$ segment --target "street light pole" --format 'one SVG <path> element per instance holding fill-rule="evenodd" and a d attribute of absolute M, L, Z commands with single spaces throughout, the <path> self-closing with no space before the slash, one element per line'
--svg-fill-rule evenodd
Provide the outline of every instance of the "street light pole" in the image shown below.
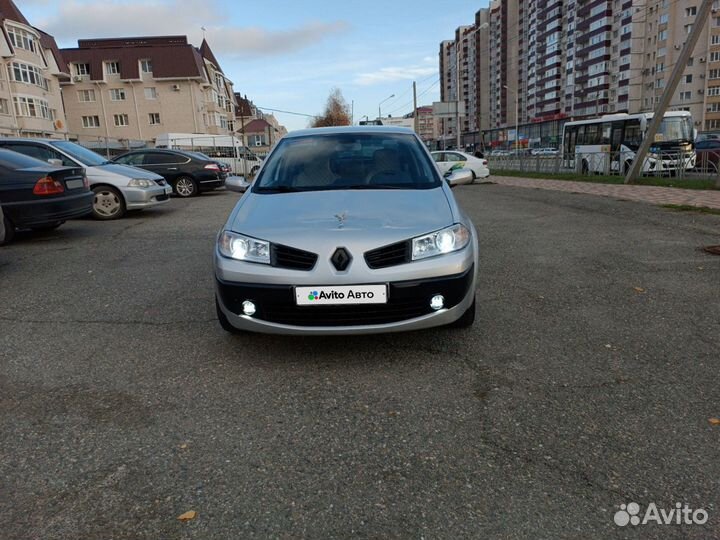
<path fill-rule="evenodd" d="M 381 101 L 378 105 L 378 120 L 381 120 L 382 118 L 381 107 L 382 104 L 395 97 L 395 94 L 392 94 L 387 98 Z"/>

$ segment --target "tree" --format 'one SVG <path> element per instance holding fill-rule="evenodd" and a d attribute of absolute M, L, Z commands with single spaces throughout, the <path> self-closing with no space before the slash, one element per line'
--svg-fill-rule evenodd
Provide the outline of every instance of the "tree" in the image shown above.
<path fill-rule="evenodd" d="M 351 118 L 350 109 L 339 88 L 334 88 L 331 92 L 328 98 L 324 112 L 320 115 L 314 118 L 311 123 L 311 127 L 319 127 L 344 126 L 351 125 Z"/>

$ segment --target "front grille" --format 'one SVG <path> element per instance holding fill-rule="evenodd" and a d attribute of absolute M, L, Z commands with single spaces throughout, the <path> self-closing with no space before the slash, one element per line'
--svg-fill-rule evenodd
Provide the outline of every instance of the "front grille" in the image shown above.
<path fill-rule="evenodd" d="M 365 253 L 364 257 L 369 268 L 374 269 L 384 268 L 398 265 L 410 262 L 410 241 L 404 241 L 397 243 L 382 247 Z"/>
<path fill-rule="evenodd" d="M 272 266 L 283 268 L 308 271 L 313 269 L 319 256 L 310 252 L 281 245 L 273 244 L 271 250 L 271 262 Z"/>
<path fill-rule="evenodd" d="M 242 314 L 242 303 L 248 299 L 256 304 L 257 310 L 253 318 L 274 323 L 301 327 L 378 325 L 394 323 L 423 316 L 434 312 L 430 307 L 430 299 L 437 294 L 445 296 L 445 307 L 451 308 L 459 304 L 466 295 L 471 286 L 474 273 L 472 267 L 464 273 L 445 277 L 388 283 L 388 302 L 384 304 L 367 304 L 332 306 L 297 306 L 294 287 L 287 285 L 241 284 L 219 281 L 217 291 L 227 309 L 236 314 Z"/>
<path fill-rule="evenodd" d="M 161 194 L 156 196 L 156 200 L 159 201 L 164 201 L 169 199 L 169 196 L 166 194 Z"/>

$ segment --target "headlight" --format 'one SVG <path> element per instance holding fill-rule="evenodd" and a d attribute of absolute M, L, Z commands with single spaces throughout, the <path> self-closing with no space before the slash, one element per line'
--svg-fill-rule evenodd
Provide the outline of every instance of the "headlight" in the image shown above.
<path fill-rule="evenodd" d="M 256 239 L 228 231 L 224 231 L 219 235 L 218 242 L 219 252 L 225 257 L 238 260 L 266 264 L 270 264 L 270 246 L 269 242 Z"/>
<path fill-rule="evenodd" d="M 128 184 L 129 187 L 134 187 L 147 188 L 152 187 L 156 185 L 154 181 L 145 179 L 131 179 L 129 183 Z"/>
<path fill-rule="evenodd" d="M 430 234 L 412 239 L 412 260 L 417 260 L 449 253 L 460 250 L 467 246 L 470 240 L 470 232 L 466 227 L 461 224 L 456 224 L 452 226 Z"/>

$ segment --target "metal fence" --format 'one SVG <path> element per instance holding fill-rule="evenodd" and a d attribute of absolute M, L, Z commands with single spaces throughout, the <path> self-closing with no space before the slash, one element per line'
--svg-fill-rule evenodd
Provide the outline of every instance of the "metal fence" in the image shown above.
<path fill-rule="evenodd" d="M 511 153 L 487 156 L 490 169 L 497 171 L 501 170 L 541 174 L 556 174 L 567 173 L 579 175 L 625 176 L 631 166 L 634 155 L 628 152 L 613 152 L 579 153 L 574 155 L 550 154 L 533 155 L 525 152 Z M 706 152 L 691 153 L 661 152 L 648 155 L 645 159 L 642 170 L 643 176 L 661 176 L 694 179 L 703 179 L 714 180 L 720 188 L 720 153 Z"/>

